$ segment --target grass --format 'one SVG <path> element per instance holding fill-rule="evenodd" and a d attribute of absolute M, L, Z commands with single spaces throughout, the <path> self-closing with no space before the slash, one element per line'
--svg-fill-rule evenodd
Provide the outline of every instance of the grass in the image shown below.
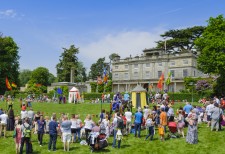
<path fill-rule="evenodd" d="M 141 138 L 136 138 L 132 135 L 123 137 L 121 149 L 111 148 L 113 136 L 108 139 L 109 145 L 106 149 L 99 151 L 94 152 L 97 153 L 118 154 L 122 153 L 129 154 L 133 153 L 136 154 L 138 153 L 143 154 L 173 154 L 177 153 L 192 154 L 201 154 L 206 154 L 225 153 L 223 145 L 225 136 L 224 130 L 217 132 L 211 132 L 209 128 L 206 127 L 206 124 L 202 124 L 198 126 L 199 143 L 195 145 L 190 145 L 186 143 L 184 138 L 172 139 L 168 139 L 164 142 L 160 141 L 157 132 L 152 142 L 144 140 L 146 134 L 144 129 L 141 133 Z M 101 108 L 100 104 L 90 104 L 86 103 L 82 104 L 65 104 L 43 103 L 32 103 L 34 111 L 43 111 L 44 115 L 50 115 L 54 112 L 58 113 L 58 118 L 60 115 L 59 113 L 68 113 L 69 115 L 72 113 L 80 114 L 82 121 L 87 114 L 92 114 L 95 121 L 98 120 L 98 116 Z M 14 141 L 12 137 L 12 132 L 7 131 L 7 139 L 0 138 L 0 153 L 9 154 L 15 153 L 15 146 Z M 51 153 L 53 152 L 48 152 L 47 147 L 49 138 L 48 135 L 44 135 L 43 143 L 43 147 L 39 147 L 37 140 L 37 135 L 32 135 L 32 140 L 34 152 L 36 154 L 40 154 Z M 83 154 L 90 153 L 89 146 L 83 146 L 78 143 L 72 143 L 70 149 L 71 151 L 65 153 L 74 153 Z M 56 154 L 64 153 L 62 143 L 59 137 L 57 143 L 57 150 Z M 19 103 L 16 102 L 14 105 L 15 114 L 19 114 Z M 103 109 L 109 110 L 109 104 L 103 104 Z M 0 102 L 0 107 L 4 109 L 6 108 L 4 102 Z M 175 104 L 174 106 L 175 110 L 181 105 L 183 106 L 185 104 Z"/>

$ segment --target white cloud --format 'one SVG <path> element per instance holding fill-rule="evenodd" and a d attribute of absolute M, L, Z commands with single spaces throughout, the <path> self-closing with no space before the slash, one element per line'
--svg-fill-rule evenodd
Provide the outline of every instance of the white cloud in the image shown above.
<path fill-rule="evenodd" d="M 151 48 L 156 46 L 155 41 L 161 40 L 160 35 L 165 31 L 163 30 L 158 29 L 158 30 L 152 32 L 138 31 L 132 31 L 122 32 L 115 34 L 108 34 L 100 39 L 87 44 L 80 45 L 80 55 L 85 58 L 84 65 L 90 67 L 91 65 L 92 64 L 96 62 L 98 58 L 106 57 L 107 61 L 110 54 L 115 53 L 119 54 L 121 56 L 121 60 L 132 55 L 132 57 L 143 54 L 143 49 L 147 48 Z"/>
<path fill-rule="evenodd" d="M 0 18 L 13 18 L 17 16 L 17 13 L 12 9 L 7 9 L 9 10 L 0 11 Z"/>

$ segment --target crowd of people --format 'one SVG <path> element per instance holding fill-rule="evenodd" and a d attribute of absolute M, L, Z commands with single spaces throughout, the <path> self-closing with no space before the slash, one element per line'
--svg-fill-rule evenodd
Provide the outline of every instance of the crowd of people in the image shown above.
<path fill-rule="evenodd" d="M 28 99 L 26 104 L 21 103 L 21 111 L 20 116 L 14 116 L 13 107 L 13 102 L 10 96 L 7 99 L 8 107 L 8 111 L 4 111 L 0 108 L 0 118 L 1 122 L 0 129 L 0 134 L 5 134 L 2 136 L 6 137 L 6 130 L 14 131 L 13 136 L 15 140 L 16 149 L 16 153 L 23 153 L 24 144 L 26 143 L 26 153 L 32 152 L 32 147 L 31 138 L 32 134 L 36 134 L 39 145 L 41 148 L 43 144 L 43 135 L 48 134 L 49 136 L 48 150 L 57 151 L 56 147 L 57 139 L 60 138 L 63 143 L 64 151 L 70 151 L 70 143 L 79 142 L 87 145 L 90 142 L 89 137 L 92 132 L 103 132 L 106 134 L 106 138 L 113 137 L 112 148 L 121 148 L 123 135 L 129 135 L 134 134 L 134 137 L 141 138 L 143 131 L 140 130 L 146 129 L 146 137 L 143 139 L 153 141 L 155 135 L 158 131 L 160 141 L 165 141 L 167 136 L 174 137 L 172 134 L 178 133 L 177 137 L 181 136 L 181 137 L 185 138 L 184 127 L 187 127 L 186 142 L 192 144 L 198 144 L 198 124 L 204 122 L 210 127 L 212 132 L 215 127 L 216 131 L 221 130 L 221 125 L 225 125 L 223 113 L 225 103 L 223 99 L 219 100 L 216 96 L 202 107 L 192 105 L 188 102 L 175 111 L 172 104 L 170 104 L 167 100 L 163 98 L 160 101 L 157 97 L 157 103 L 150 106 L 146 105 L 143 109 L 139 107 L 135 113 L 131 113 L 131 108 L 121 108 L 127 101 L 118 92 L 114 97 L 111 103 L 111 111 L 108 112 L 103 109 L 97 121 L 93 120 L 89 113 L 84 120 L 80 119 L 79 114 L 73 114 L 70 116 L 63 113 L 60 117 L 56 117 L 57 113 L 53 113 L 51 117 L 45 116 L 40 111 L 34 112 L 30 101 Z M 175 133 L 171 130 L 175 127 Z M 85 138 L 84 142 L 81 138 Z M 126 99 L 130 97 L 127 95 Z"/>

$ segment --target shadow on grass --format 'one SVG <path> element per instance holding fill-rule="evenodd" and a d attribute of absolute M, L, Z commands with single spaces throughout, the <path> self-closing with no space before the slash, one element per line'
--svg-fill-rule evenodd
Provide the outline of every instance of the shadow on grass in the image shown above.
<path fill-rule="evenodd" d="M 110 150 L 106 148 L 107 149 L 94 150 L 94 153 L 109 153 L 110 151 Z M 90 151 L 91 151 L 91 150 L 90 149 Z"/>

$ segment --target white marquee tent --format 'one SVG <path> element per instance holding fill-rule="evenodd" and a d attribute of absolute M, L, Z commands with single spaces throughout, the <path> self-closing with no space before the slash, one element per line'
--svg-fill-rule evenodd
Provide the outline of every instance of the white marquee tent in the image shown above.
<path fill-rule="evenodd" d="M 79 90 L 75 87 L 74 87 L 69 91 L 69 95 L 68 102 L 71 103 L 75 103 L 80 99 L 80 95 Z"/>

